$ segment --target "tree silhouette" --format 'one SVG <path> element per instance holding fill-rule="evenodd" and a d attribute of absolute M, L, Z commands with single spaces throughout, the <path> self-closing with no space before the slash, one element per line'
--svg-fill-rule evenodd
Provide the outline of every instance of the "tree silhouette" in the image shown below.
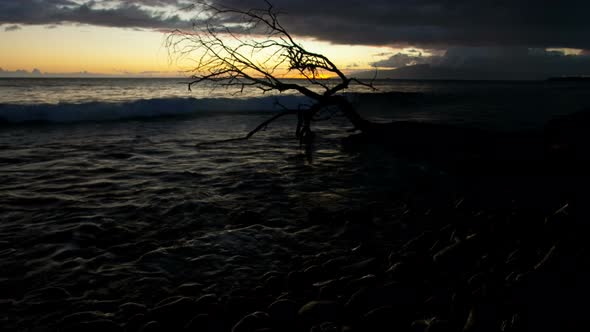
<path fill-rule="evenodd" d="M 277 119 L 287 115 L 297 116 L 295 135 L 302 143 L 310 142 L 314 136 L 311 127 L 313 121 L 319 119 L 323 110 L 337 108 L 346 117 L 356 130 L 367 131 L 372 124 L 360 116 L 349 101 L 340 93 L 354 83 L 374 90 L 373 84 L 347 77 L 327 56 L 306 50 L 303 46 L 295 41 L 293 37 L 279 21 L 279 12 L 270 2 L 266 1 L 266 8 L 244 10 L 216 6 L 202 2 L 195 4 L 200 14 L 199 24 L 193 24 L 193 31 L 174 30 L 167 40 L 167 47 L 174 54 L 190 58 L 197 64 L 191 69 L 193 81 L 189 82 L 189 90 L 193 85 L 205 82 L 212 82 L 220 86 L 232 89 L 239 94 L 249 87 L 259 88 L 262 93 L 273 91 L 296 91 L 312 100 L 313 104 L 297 109 L 285 109 L 262 123 L 242 137 L 229 140 L 248 139 Z M 295 76 L 305 79 L 308 83 L 302 84 L 287 78 Z"/>

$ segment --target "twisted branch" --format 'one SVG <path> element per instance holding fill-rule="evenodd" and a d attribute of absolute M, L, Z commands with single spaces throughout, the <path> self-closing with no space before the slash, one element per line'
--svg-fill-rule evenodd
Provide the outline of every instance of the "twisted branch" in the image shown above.
<path fill-rule="evenodd" d="M 295 134 L 302 144 L 313 137 L 310 124 L 323 108 L 336 106 L 342 111 L 355 128 L 363 130 L 368 122 L 360 117 L 346 99 L 337 94 L 355 84 L 375 90 L 371 82 L 363 82 L 357 79 L 347 77 L 327 56 L 309 51 L 295 41 L 293 37 L 279 21 L 279 13 L 270 2 L 266 1 L 266 8 L 245 10 L 216 6 L 203 2 L 196 3 L 193 8 L 199 9 L 202 16 L 206 18 L 193 25 L 193 31 L 189 32 L 178 30 L 173 31 L 167 39 L 167 47 L 171 53 L 194 60 L 195 64 L 190 71 L 192 80 L 188 85 L 189 91 L 193 85 L 205 82 L 213 82 L 218 86 L 235 89 L 236 93 L 240 93 L 249 87 L 258 88 L 264 93 L 274 91 L 280 92 L 295 91 L 315 101 L 310 108 L 296 110 L 284 110 L 265 121 L 243 137 L 221 141 L 225 142 L 248 139 L 277 119 L 286 115 L 294 114 L 298 118 Z M 305 80 L 308 86 L 285 80 L 288 76 L 294 74 Z M 316 86 L 321 92 L 311 88 Z M 200 146 L 211 143 L 201 143 Z"/>

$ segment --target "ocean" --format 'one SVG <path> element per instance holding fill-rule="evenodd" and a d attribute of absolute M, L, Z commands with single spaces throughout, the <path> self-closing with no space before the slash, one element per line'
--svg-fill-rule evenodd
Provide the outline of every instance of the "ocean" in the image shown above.
<path fill-rule="evenodd" d="M 0 306 L 7 309 L 6 327 L 18 330 L 41 324 L 49 326 L 68 314 L 85 311 L 112 313 L 125 301 L 153 305 L 167 297 L 178 295 L 183 284 L 198 283 L 202 293 L 222 294 L 236 285 L 270 271 L 284 271 L 321 252 L 330 255 L 348 250 L 355 244 L 334 235 L 341 229 L 331 224 L 309 224 L 309 217 L 316 211 L 371 210 L 377 215 L 399 215 L 408 208 L 409 202 L 424 198 L 443 204 L 454 204 L 458 179 L 419 163 L 387 154 L 377 149 L 362 153 L 343 150 L 341 143 L 351 125 L 338 115 L 313 126 L 317 134 L 311 161 L 305 157 L 294 135 L 294 119 L 281 119 L 249 140 L 196 147 L 201 142 L 239 137 L 281 109 L 278 104 L 294 108 L 309 101 L 294 94 L 264 94 L 250 89 L 241 94 L 204 84 L 188 91 L 185 79 L 139 79 L 83 78 L 0 79 L 0 289 L 4 299 Z M 590 84 L 575 82 L 376 81 L 376 92 L 357 87 L 346 93 L 361 114 L 376 121 L 410 120 L 502 131 L 541 131 L 548 120 L 590 107 Z M 373 241 L 390 247 L 412 230 L 405 227 L 377 232 Z M 50 304 L 62 299 L 69 303 L 56 309 Z"/>

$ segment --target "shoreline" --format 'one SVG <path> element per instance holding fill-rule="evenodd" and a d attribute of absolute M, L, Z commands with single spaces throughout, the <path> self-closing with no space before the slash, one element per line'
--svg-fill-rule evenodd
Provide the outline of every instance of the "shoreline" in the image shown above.
<path fill-rule="evenodd" d="M 584 310 L 577 305 L 572 292 L 578 292 L 578 296 L 590 295 L 590 287 L 587 283 L 589 260 L 585 255 L 584 234 L 589 230 L 583 221 L 588 215 L 584 207 L 584 195 L 576 190 L 574 196 L 561 202 L 562 196 L 553 192 L 544 204 L 546 210 L 553 202 L 554 212 L 545 214 L 533 201 L 529 203 L 492 201 L 490 193 L 481 193 L 460 200 L 451 208 L 434 211 L 426 205 L 424 214 L 397 216 L 412 220 L 412 227 L 427 228 L 390 251 L 377 245 L 371 237 L 372 213 L 364 211 L 353 211 L 350 216 L 319 212 L 309 217 L 314 224 L 336 219 L 343 220 L 358 245 L 342 256 L 310 259 L 299 268 L 287 273 L 267 273 L 263 277 L 254 298 L 268 299 L 266 303 L 258 303 L 257 310 L 241 316 L 231 327 L 232 331 L 370 331 L 411 330 L 418 331 L 490 331 L 501 329 L 505 331 L 574 329 L 583 325 L 583 319 L 574 318 Z M 479 150 L 482 142 L 492 147 L 493 155 L 482 159 L 487 162 L 501 154 L 508 154 L 501 162 L 509 164 L 500 174 L 523 163 L 515 175 L 530 171 L 530 166 L 548 158 L 567 163 L 556 168 L 542 168 L 536 176 L 563 176 L 574 160 L 565 158 L 586 157 L 579 154 L 585 143 L 575 129 L 586 127 L 579 120 L 588 116 L 585 111 L 548 123 L 543 137 L 528 137 L 511 148 L 519 150 L 531 147 L 531 142 L 551 148 L 532 149 L 523 159 L 516 151 L 506 149 L 512 137 L 485 136 L 468 148 Z M 216 317 L 226 317 L 227 311 L 213 312 L 189 320 L 185 328 L 209 326 L 213 330 L 218 329 Z M 465 134 L 477 137 L 478 131 L 459 132 L 460 140 L 451 136 L 451 141 L 465 141 Z M 487 166 L 471 172 L 488 171 L 496 166 Z M 388 135 L 373 137 L 391 139 L 391 128 L 387 128 Z M 471 206 L 469 200 L 478 196 L 481 201 Z M 400 135 L 406 135 L 417 128 L 411 126 Z M 435 136 L 439 136 L 441 128 L 427 127 L 429 131 L 435 128 Z M 466 146 L 452 146 L 464 154 Z M 396 222 L 380 220 L 391 228 Z M 515 189 L 530 195 L 526 188 Z M 559 142 L 557 156 L 553 150 Z M 410 144 L 410 151 L 417 146 Z"/>
<path fill-rule="evenodd" d="M 585 171 L 587 113 L 581 112 L 550 123 L 542 136 L 525 137 L 520 145 L 511 140 L 513 136 L 480 135 L 481 131 L 454 131 L 449 127 L 397 123 L 395 145 L 382 147 L 358 140 L 356 153 L 371 160 L 375 154 L 394 153 L 414 161 L 416 170 L 421 172 L 410 185 L 417 187 L 401 193 L 399 197 L 371 197 L 363 208 L 353 201 L 343 209 L 310 208 L 303 211 L 301 220 L 275 218 L 243 208 L 228 218 L 224 229 L 181 243 L 154 243 L 156 249 L 144 250 L 145 243 L 117 243 L 117 221 L 98 226 L 90 222 L 24 243 L 38 249 L 53 241 L 73 241 L 78 246 L 51 255 L 65 265 L 83 262 L 79 269 L 92 270 L 91 277 L 68 285 L 56 278 L 47 281 L 44 288 L 24 285 L 18 274 L 36 266 L 24 266 L 10 270 L 14 278 L 0 281 L 0 288 L 6 296 L 0 305 L 8 314 L 3 324 L 7 331 L 31 328 L 66 331 L 94 330 L 135 331 L 199 330 L 206 331 L 380 331 L 379 328 L 422 331 L 557 330 L 585 326 L 583 308 L 575 302 L 590 294 L 586 237 L 588 175 Z M 446 183 L 437 184 L 450 191 L 446 200 L 430 193 L 444 171 L 465 181 L 459 188 L 448 188 Z M 186 230 L 155 225 L 138 232 L 154 232 L 166 239 L 183 236 Z M 102 242 L 107 250 L 98 255 L 78 249 L 91 247 Z M 194 205 L 188 204 L 173 208 L 196 218 Z M 199 251 L 209 245 L 228 255 L 224 257 Z M 470 155 L 467 151 L 481 151 L 481 144 L 490 144 L 489 155 Z M 523 156 L 517 153 L 530 144 L 541 147 Z M 137 253 L 137 259 L 127 263 L 119 253 Z M 523 157 L 544 155 L 555 144 L 549 159 L 528 159 Z M 128 279 L 122 280 L 119 269 L 130 268 Z M 487 163 L 500 155 L 506 157 L 493 164 Z M 425 140 L 408 140 L 410 133 Z M 130 154 L 120 153 L 114 158 L 128 158 Z M 5 248 L 1 255 L 17 254 Z M 555 163 L 537 164 L 550 159 Z"/>

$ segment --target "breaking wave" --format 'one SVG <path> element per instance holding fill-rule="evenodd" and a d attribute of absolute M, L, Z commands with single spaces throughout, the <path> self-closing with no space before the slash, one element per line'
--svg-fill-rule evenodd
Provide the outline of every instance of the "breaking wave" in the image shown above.
<path fill-rule="evenodd" d="M 0 104 L 0 123 L 16 124 L 33 123 L 66 123 L 96 121 L 109 121 L 131 119 L 139 119 L 178 116 L 195 116 L 211 114 L 213 112 L 238 112 L 279 110 L 283 107 L 295 108 L 310 101 L 304 97 L 287 95 L 278 97 L 274 96 L 244 99 L 228 98 L 168 98 L 144 99 L 127 102 L 114 103 L 110 102 L 67 103 L 53 104 Z"/>

